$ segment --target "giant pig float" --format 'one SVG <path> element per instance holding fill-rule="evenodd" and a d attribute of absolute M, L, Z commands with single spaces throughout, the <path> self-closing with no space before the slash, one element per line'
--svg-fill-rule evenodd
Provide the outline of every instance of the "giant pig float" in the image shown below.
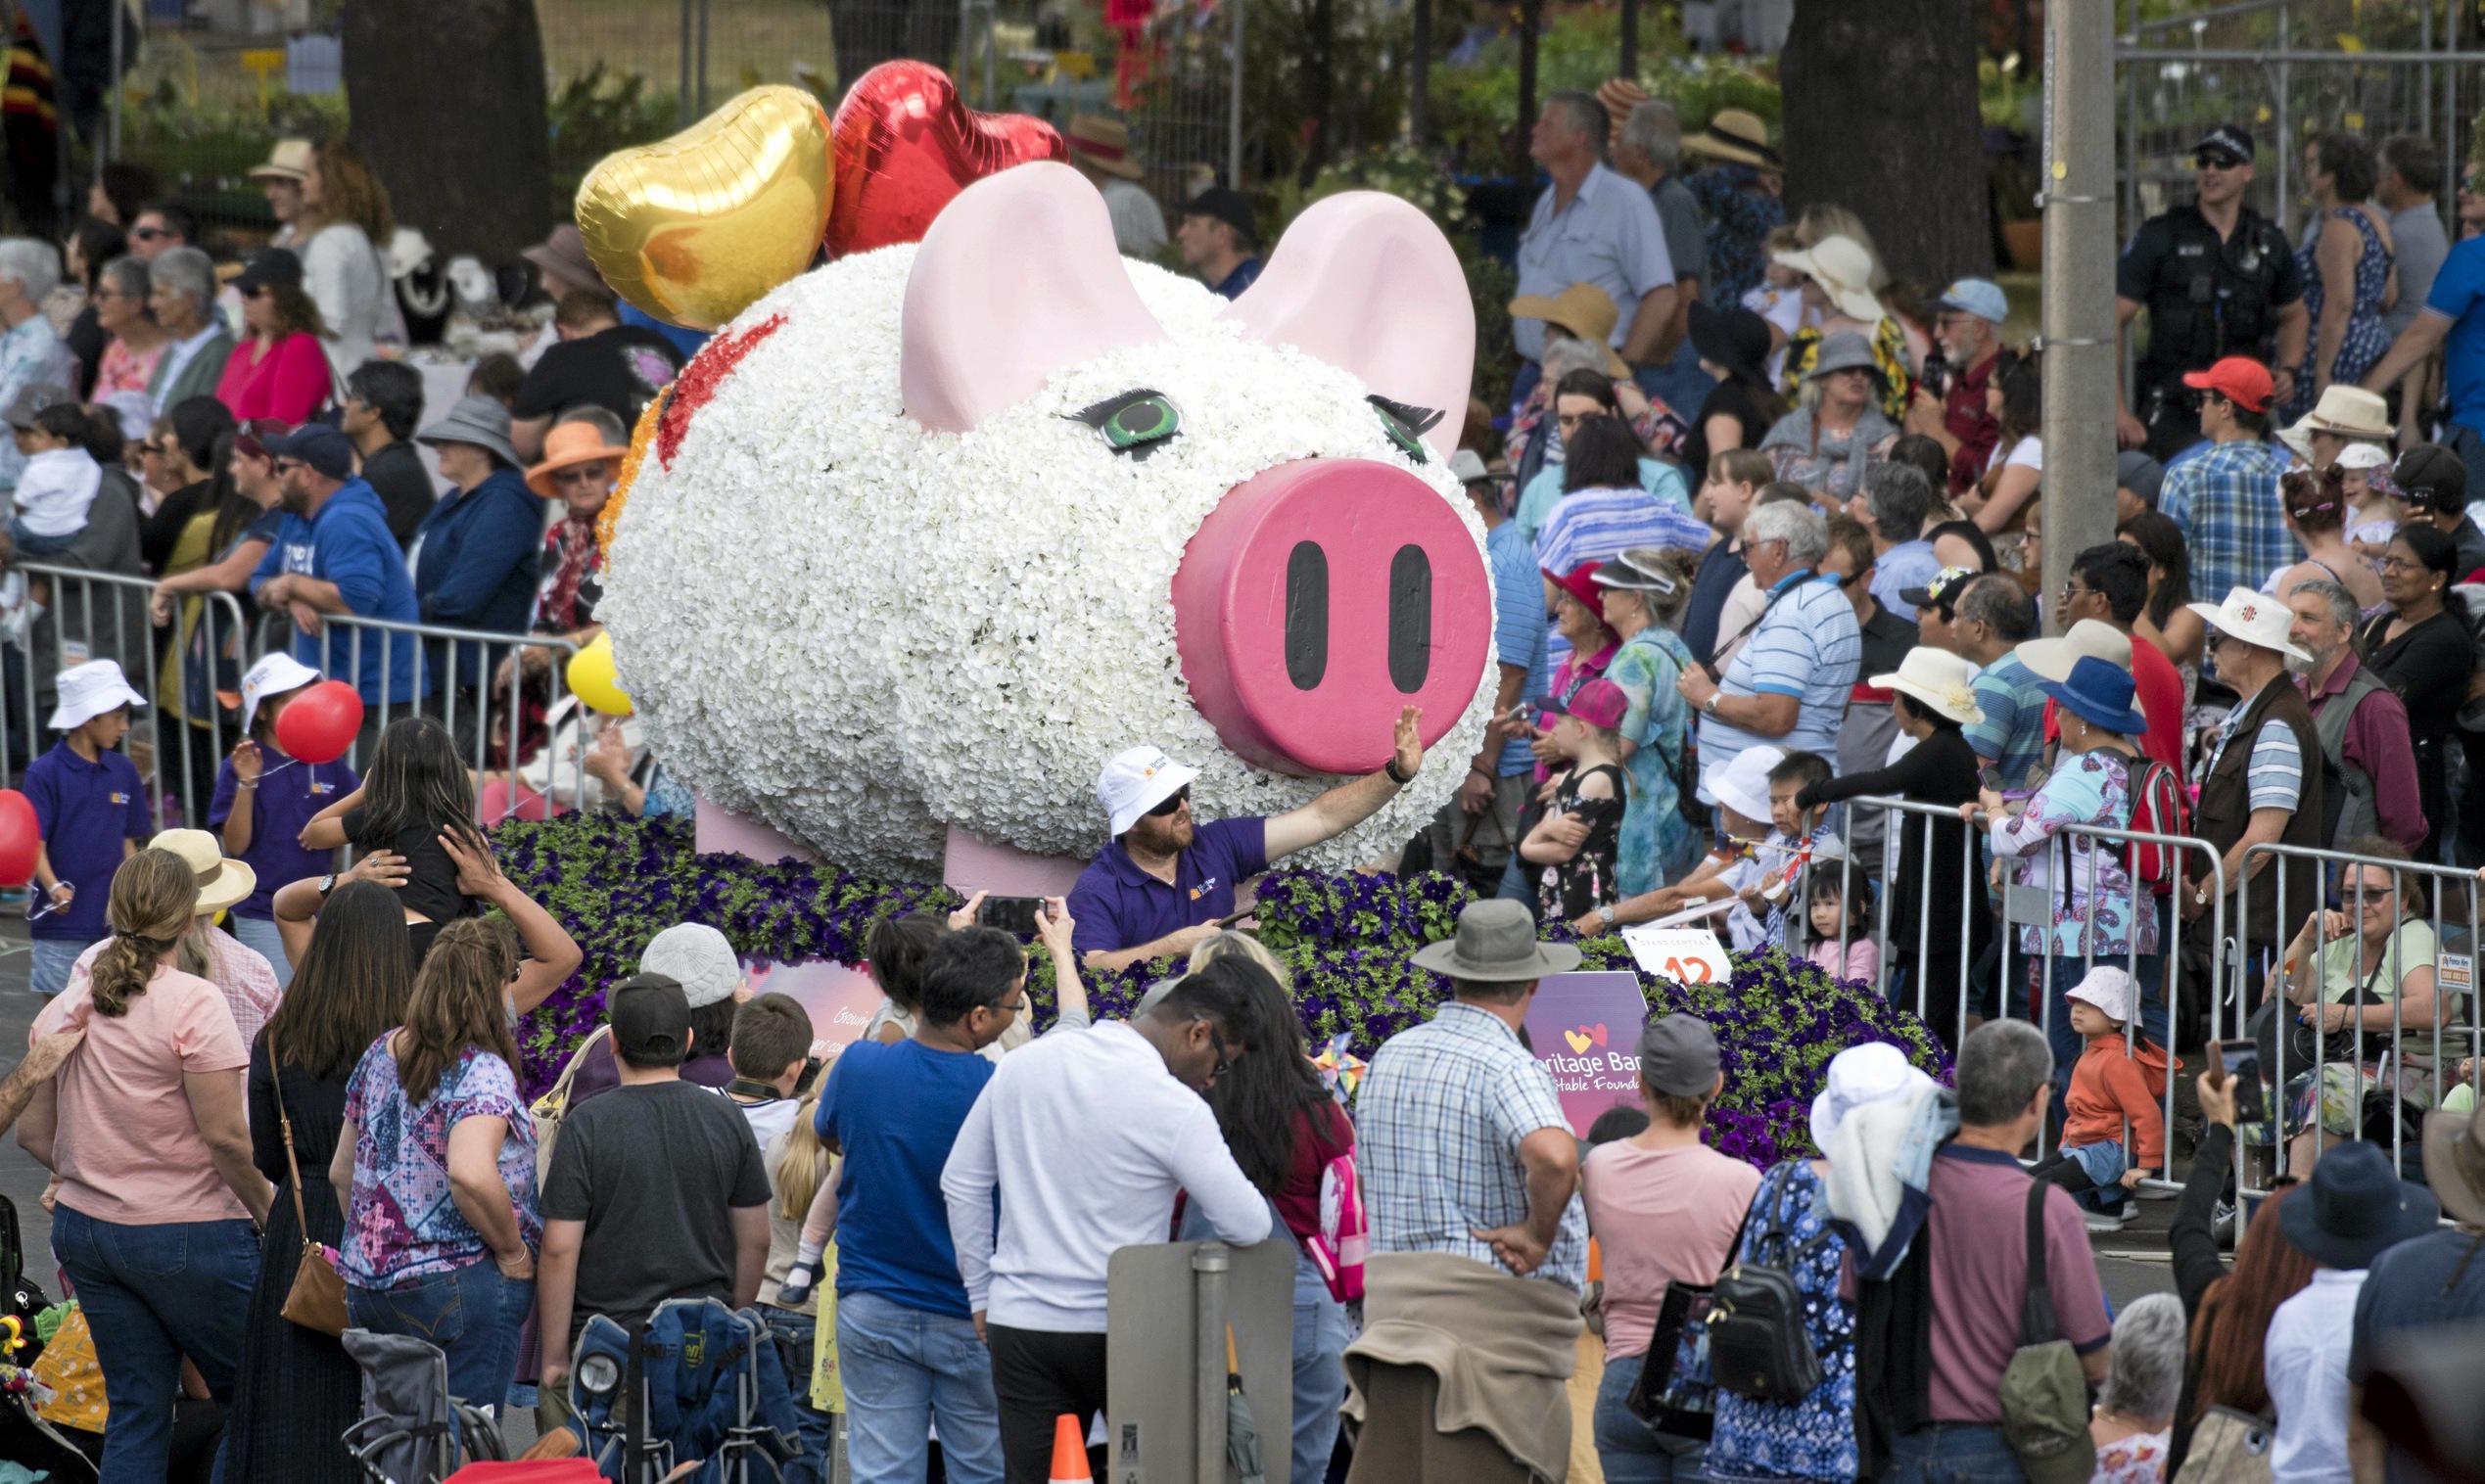
<path fill-rule="evenodd" d="M 1325 198 L 1289 226 L 1255 287 L 1229 304 L 1194 281 L 1117 255 L 1103 201 L 1073 168 L 1038 162 L 967 185 L 919 242 L 841 257 L 770 291 L 719 332 L 653 412 L 613 537 L 601 616 L 655 754 L 702 796 L 702 843 L 797 849 L 859 870 L 1002 880 L 995 854 L 1022 862 L 1091 856 L 1106 833 L 1093 782 L 1107 756 L 1146 741 L 1202 768 L 1193 792 L 1205 817 L 1283 812 L 1386 760 L 1399 708 L 1421 706 L 1424 741 L 1448 760 L 1473 755 L 1487 718 L 1491 598 L 1479 525 L 1446 467 L 1466 406 L 1476 333 L 1465 276 L 1440 231 L 1410 204 L 1371 192 Z M 1306 856 L 1333 868 L 1387 854 L 1450 799 L 1460 769 L 1437 762 L 1361 827 Z"/>

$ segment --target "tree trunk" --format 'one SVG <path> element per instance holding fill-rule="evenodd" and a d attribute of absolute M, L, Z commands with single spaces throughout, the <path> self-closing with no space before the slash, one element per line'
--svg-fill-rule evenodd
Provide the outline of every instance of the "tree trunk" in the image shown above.
<path fill-rule="evenodd" d="M 544 53 L 534 0 L 425 0 L 421 3 L 355 3 L 343 7 L 343 73 L 352 108 L 351 138 L 389 189 L 397 220 L 419 228 L 441 254 L 473 253 L 491 263 L 504 263 L 543 236 L 557 209 L 551 201 Z M 413 66 L 413 60 L 437 55 L 442 37 L 457 37 L 454 66 Z"/>
<path fill-rule="evenodd" d="M 1938 287 L 1958 276 L 1990 274 L 1993 263 L 1990 191 L 1979 112 L 1974 14 L 1969 0 L 1797 0 L 1780 66 L 1789 213 L 1812 203 L 1835 203 L 1860 215 L 1891 274 Z"/>

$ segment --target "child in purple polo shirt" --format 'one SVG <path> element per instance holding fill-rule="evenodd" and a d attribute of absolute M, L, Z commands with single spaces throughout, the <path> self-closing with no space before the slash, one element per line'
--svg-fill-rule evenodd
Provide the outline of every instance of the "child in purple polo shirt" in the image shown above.
<path fill-rule="evenodd" d="M 291 759 L 274 740 L 277 718 L 294 697 L 318 680 L 318 674 L 284 650 L 264 655 L 243 677 L 243 723 L 247 734 L 220 766 L 207 822 L 219 833 L 226 854 L 253 866 L 258 889 L 232 908 L 232 935 L 267 958 L 281 985 L 290 984 L 290 965 L 272 911 L 273 893 L 294 881 L 325 875 L 335 869 L 335 852 L 301 847 L 298 838 L 313 816 L 359 786 L 358 774 L 343 760 L 316 765 Z"/>
<path fill-rule="evenodd" d="M 37 817 L 41 840 L 34 880 L 42 896 L 34 909 L 30 986 L 37 995 L 54 996 L 67 988 L 73 965 L 85 949 L 107 935 L 105 917 L 113 873 L 155 832 L 150 810 L 134 764 L 116 750 L 130 726 L 130 708 L 148 703 L 130 687 L 117 662 L 99 660 L 60 671 L 56 678 L 57 706 L 47 724 L 63 734 L 56 746 L 28 764 L 23 786 Z"/>

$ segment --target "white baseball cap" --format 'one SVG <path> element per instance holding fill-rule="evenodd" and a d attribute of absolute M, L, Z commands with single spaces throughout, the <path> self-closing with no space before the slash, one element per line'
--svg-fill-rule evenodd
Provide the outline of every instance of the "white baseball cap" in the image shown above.
<path fill-rule="evenodd" d="M 1822 1090 L 1811 1102 L 1808 1123 L 1815 1146 L 1826 1153 L 1839 1126 L 1862 1106 L 1896 1097 L 1908 1096 L 1934 1086 L 1932 1078 L 1909 1062 L 1897 1045 L 1875 1041 L 1841 1051 L 1830 1061 Z"/>
<path fill-rule="evenodd" d="M 2335 463 L 2341 468 L 2351 470 L 2366 470 L 2390 467 L 2394 457 L 2389 449 L 2380 444 L 2361 441 L 2349 444 L 2339 452 Z"/>
<path fill-rule="evenodd" d="M 1786 752 L 1777 746 L 1763 745 L 1747 748 L 1724 763 L 1709 769 L 1703 782 L 1715 801 L 1756 821 L 1766 822 L 1770 815 L 1768 772 L 1785 760 Z"/>
<path fill-rule="evenodd" d="M 119 666 L 112 660 L 97 660 L 60 671 L 56 678 L 57 704 L 48 723 L 50 729 L 64 731 L 76 728 L 91 719 L 124 705 L 143 707 L 149 703 L 130 687 Z"/>
<path fill-rule="evenodd" d="M 1098 796 L 1110 820 L 1109 834 L 1118 838 L 1134 826 L 1138 819 L 1197 778 L 1198 769 L 1173 761 L 1157 747 L 1140 745 L 1117 754 L 1105 764 L 1098 782 Z"/>
<path fill-rule="evenodd" d="M 251 726 L 258 707 L 263 699 L 315 683 L 320 678 L 317 672 L 283 650 L 264 655 L 244 674 L 242 682 L 243 711 L 242 723 L 246 732 Z"/>
<path fill-rule="evenodd" d="M 742 963 L 727 939 L 717 928 L 699 923 L 680 923 L 656 933 L 642 952 L 639 971 L 669 977 L 680 985 L 689 1007 L 694 1010 L 731 998 L 742 982 Z"/>

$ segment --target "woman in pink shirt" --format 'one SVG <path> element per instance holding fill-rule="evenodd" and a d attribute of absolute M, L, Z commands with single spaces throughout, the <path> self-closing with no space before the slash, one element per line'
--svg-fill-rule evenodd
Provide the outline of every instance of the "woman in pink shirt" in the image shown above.
<path fill-rule="evenodd" d="M 332 382 L 329 362 L 319 341 L 324 329 L 317 309 L 304 290 L 302 260 L 289 251 L 273 247 L 254 255 L 233 285 L 244 301 L 245 339 L 233 349 L 217 385 L 216 395 L 242 424 L 262 416 L 298 426 L 330 397 Z"/>
<path fill-rule="evenodd" d="M 20 1126 L 20 1143 L 60 1177 L 52 1244 L 90 1324 L 111 1416 L 100 1468 L 108 1480 L 164 1477 L 181 1360 L 193 1361 L 219 1406 L 230 1407 L 251 1290 L 260 1263 L 255 1225 L 266 1218 L 274 1188 L 254 1167 L 244 1110 L 245 1047 L 217 987 L 173 966 L 199 898 L 197 874 L 180 857 L 153 847 L 129 857 L 113 877 L 107 916 L 114 932 L 85 985 L 62 993 L 36 1017 L 34 1036 L 83 1026 L 86 1041 L 29 1107 Z"/>
<path fill-rule="evenodd" d="M 1691 1015 L 1669 1014 L 1648 1024 L 1637 1044 L 1641 1099 L 1652 1120 L 1647 1131 L 1595 1148 L 1581 1170 L 1588 1222 L 1603 1256 L 1606 1368 L 1595 1399 L 1594 1439 L 1607 1480 L 1619 1484 L 1701 1477 L 1706 1441 L 1657 1432 L 1625 1406 L 1647 1359 L 1654 1329 L 1670 1283 L 1711 1286 L 1724 1265 L 1760 1176 L 1751 1165 L 1703 1146 L 1700 1136 L 1707 1111 L 1724 1085 L 1718 1044 L 1709 1023 Z"/>

